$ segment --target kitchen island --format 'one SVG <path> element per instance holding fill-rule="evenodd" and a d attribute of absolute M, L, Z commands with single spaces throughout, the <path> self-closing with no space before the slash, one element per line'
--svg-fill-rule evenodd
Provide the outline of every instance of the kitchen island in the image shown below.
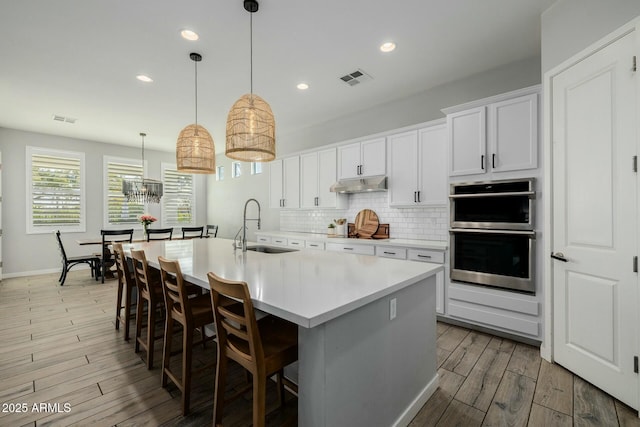
<path fill-rule="evenodd" d="M 179 260 L 186 280 L 208 289 L 207 272 L 212 271 L 225 279 L 247 281 L 255 308 L 298 324 L 299 344 L 298 382 L 299 388 L 299 426 L 377 426 L 406 425 L 437 388 L 435 288 L 435 276 L 443 267 L 437 264 L 413 262 L 369 256 L 307 250 L 279 253 L 244 252 L 233 249 L 231 239 L 195 239 L 194 240 L 139 243 L 126 246 L 145 250 L 150 265 L 158 268 L 158 256 Z"/>

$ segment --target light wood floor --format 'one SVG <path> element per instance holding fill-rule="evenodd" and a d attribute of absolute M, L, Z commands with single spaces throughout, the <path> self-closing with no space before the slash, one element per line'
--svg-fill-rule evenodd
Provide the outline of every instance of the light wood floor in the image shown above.
<path fill-rule="evenodd" d="M 112 280 L 102 285 L 92 280 L 85 269 L 70 274 L 64 287 L 57 286 L 57 274 L 2 280 L 0 286 L 0 426 L 102 425 L 107 426 L 201 426 L 212 424 L 213 370 L 195 378 L 192 396 L 192 412 L 187 418 L 180 415 L 180 392 L 173 386 L 160 388 L 161 344 L 156 347 L 154 370 L 147 370 L 141 358 L 143 353 L 135 355 L 132 341 L 124 342 L 122 327 L 119 332 L 114 329 L 116 283 Z M 542 361 L 536 348 L 462 328 L 439 323 L 437 347 L 440 379 L 440 387 L 412 422 L 412 426 L 581 426 L 640 426 L 637 413 L 559 366 Z M 287 405 L 277 409 L 275 389 L 270 384 L 267 406 L 269 426 L 296 425 L 297 399 L 288 393 Z M 224 426 L 247 426 L 251 424 L 251 401 L 249 393 L 225 408 Z M 193 366 L 201 365 L 215 357 L 215 343 L 196 347 Z M 246 380 L 242 370 L 237 368 L 231 372 L 230 389 L 242 387 Z M 27 412 L 16 412 L 24 403 Z"/>

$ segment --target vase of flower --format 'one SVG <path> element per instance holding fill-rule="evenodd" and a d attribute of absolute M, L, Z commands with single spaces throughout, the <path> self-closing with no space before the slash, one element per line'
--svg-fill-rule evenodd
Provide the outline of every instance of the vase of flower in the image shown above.
<path fill-rule="evenodd" d="M 140 222 L 142 223 L 144 232 L 144 240 L 147 240 L 148 233 L 148 229 L 149 225 L 158 220 L 154 217 L 153 216 L 148 214 L 145 214 L 140 216 Z"/>

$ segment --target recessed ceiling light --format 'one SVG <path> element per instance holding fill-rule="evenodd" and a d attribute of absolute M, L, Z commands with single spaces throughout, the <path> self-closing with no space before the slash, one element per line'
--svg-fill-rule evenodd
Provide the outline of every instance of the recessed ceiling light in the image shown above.
<path fill-rule="evenodd" d="M 195 41 L 199 39 L 199 35 L 195 32 L 191 30 L 185 29 L 186 30 L 182 30 L 181 33 L 180 33 L 183 38 L 190 41 Z"/>
<path fill-rule="evenodd" d="M 396 44 L 392 42 L 386 42 L 381 45 L 380 46 L 380 50 L 383 52 L 387 53 L 392 51 L 396 48 Z"/>
<path fill-rule="evenodd" d="M 137 79 L 141 81 L 146 83 L 153 82 L 153 79 L 148 76 L 143 74 L 140 74 L 136 76 Z"/>
<path fill-rule="evenodd" d="M 299 83 L 297 86 L 298 89 L 301 90 L 305 90 L 309 88 L 309 85 L 306 83 Z"/>

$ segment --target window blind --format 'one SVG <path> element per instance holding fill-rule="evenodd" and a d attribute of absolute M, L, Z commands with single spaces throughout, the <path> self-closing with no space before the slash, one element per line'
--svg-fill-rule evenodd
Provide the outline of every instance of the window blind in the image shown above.
<path fill-rule="evenodd" d="M 165 168 L 163 177 L 164 189 L 164 195 L 162 200 L 163 210 L 163 222 L 167 225 L 182 225 L 193 224 L 194 212 L 193 213 L 194 203 L 194 178 L 192 174 L 187 174 L 179 172 L 175 169 Z"/>
<path fill-rule="evenodd" d="M 132 179 L 141 180 L 143 171 L 142 166 L 138 165 L 109 161 L 107 164 L 107 178 L 108 182 L 107 197 L 108 201 L 107 206 L 108 224 L 112 225 L 135 224 L 139 223 L 139 216 L 144 213 L 144 204 L 132 202 L 128 202 L 122 192 L 122 181 Z"/>
<path fill-rule="evenodd" d="M 80 158 L 66 157 L 52 155 L 31 153 L 31 225 L 35 227 L 58 226 L 79 226 L 84 223 L 82 204 L 82 166 Z"/>

